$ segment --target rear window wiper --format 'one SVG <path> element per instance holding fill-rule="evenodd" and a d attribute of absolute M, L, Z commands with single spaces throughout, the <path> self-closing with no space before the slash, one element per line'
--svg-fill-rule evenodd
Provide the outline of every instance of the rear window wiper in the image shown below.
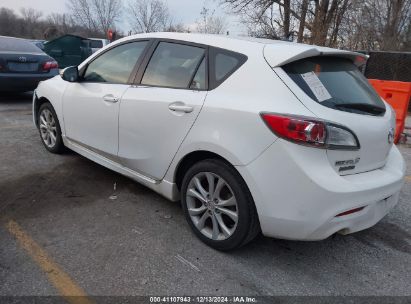
<path fill-rule="evenodd" d="M 379 115 L 385 113 L 386 109 L 382 107 L 377 106 L 365 103 L 348 103 L 344 104 L 335 104 L 334 106 L 338 108 L 349 109 L 357 110 L 369 113 L 376 115 Z"/>

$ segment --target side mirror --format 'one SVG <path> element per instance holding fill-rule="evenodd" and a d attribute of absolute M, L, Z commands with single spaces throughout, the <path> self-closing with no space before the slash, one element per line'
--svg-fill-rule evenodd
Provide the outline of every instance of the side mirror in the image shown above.
<path fill-rule="evenodd" d="M 61 76 L 63 80 L 70 82 L 77 82 L 79 79 L 79 74 L 77 66 L 66 67 L 61 73 Z"/>

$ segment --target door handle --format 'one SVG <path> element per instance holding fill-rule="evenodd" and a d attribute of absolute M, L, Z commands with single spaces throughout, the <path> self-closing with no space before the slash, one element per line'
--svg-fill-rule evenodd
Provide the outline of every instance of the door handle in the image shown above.
<path fill-rule="evenodd" d="M 173 103 L 169 105 L 169 109 L 172 111 L 178 112 L 191 113 L 194 109 L 193 107 L 185 105 L 184 103 L 178 102 L 177 103 Z"/>
<path fill-rule="evenodd" d="M 115 97 L 111 94 L 107 95 L 106 94 L 103 98 L 104 101 L 112 103 L 117 103 L 119 100 L 119 98 Z"/>

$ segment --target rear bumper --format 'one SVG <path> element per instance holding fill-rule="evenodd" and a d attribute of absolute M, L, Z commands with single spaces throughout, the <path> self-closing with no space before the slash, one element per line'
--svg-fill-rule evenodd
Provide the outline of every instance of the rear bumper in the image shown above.
<path fill-rule="evenodd" d="M 324 239 L 337 232 L 341 234 L 348 234 L 363 230 L 372 227 L 382 219 L 398 202 L 400 193 L 399 191 L 385 199 L 369 203 L 363 210 L 349 215 L 338 217 L 334 217 L 324 223 L 312 233 L 305 238 L 308 240 L 319 240 Z"/>
<path fill-rule="evenodd" d="M 405 168 L 405 163 L 398 149 L 394 146 L 389 153 L 386 165 L 380 169 L 358 174 L 343 176 L 338 175 L 329 164 L 325 151 L 297 145 L 279 139 L 258 158 L 247 166 L 241 166 L 237 167 L 250 189 L 255 201 L 263 234 L 272 237 L 297 240 L 319 240 L 324 239 L 337 232 L 345 234 L 362 230 L 373 226 L 387 214 L 391 208 L 397 204 L 399 197 L 399 193 L 404 182 Z M 343 212 L 364 206 L 363 210 L 344 216 L 336 216 Z"/>
<path fill-rule="evenodd" d="M 39 82 L 52 78 L 58 74 L 58 70 L 56 69 L 44 74 L 34 74 L 12 73 L 0 73 L 0 92 L 22 92 L 34 90 L 37 86 Z"/>

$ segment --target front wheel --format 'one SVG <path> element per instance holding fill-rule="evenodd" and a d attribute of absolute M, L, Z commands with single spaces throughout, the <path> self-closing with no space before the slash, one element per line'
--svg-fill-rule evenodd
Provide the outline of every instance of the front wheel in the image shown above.
<path fill-rule="evenodd" d="M 253 200 L 244 181 L 236 170 L 224 161 L 213 159 L 199 162 L 189 169 L 183 180 L 181 194 L 182 206 L 187 220 L 193 231 L 203 242 L 216 249 L 221 250 L 228 250 L 237 248 L 251 241 L 259 232 L 259 223 Z"/>
<path fill-rule="evenodd" d="M 42 142 L 46 149 L 50 152 L 58 154 L 64 152 L 64 146 L 61 134 L 61 130 L 57 116 L 51 104 L 47 102 L 42 104 L 38 112 L 38 119 L 39 131 Z"/>

